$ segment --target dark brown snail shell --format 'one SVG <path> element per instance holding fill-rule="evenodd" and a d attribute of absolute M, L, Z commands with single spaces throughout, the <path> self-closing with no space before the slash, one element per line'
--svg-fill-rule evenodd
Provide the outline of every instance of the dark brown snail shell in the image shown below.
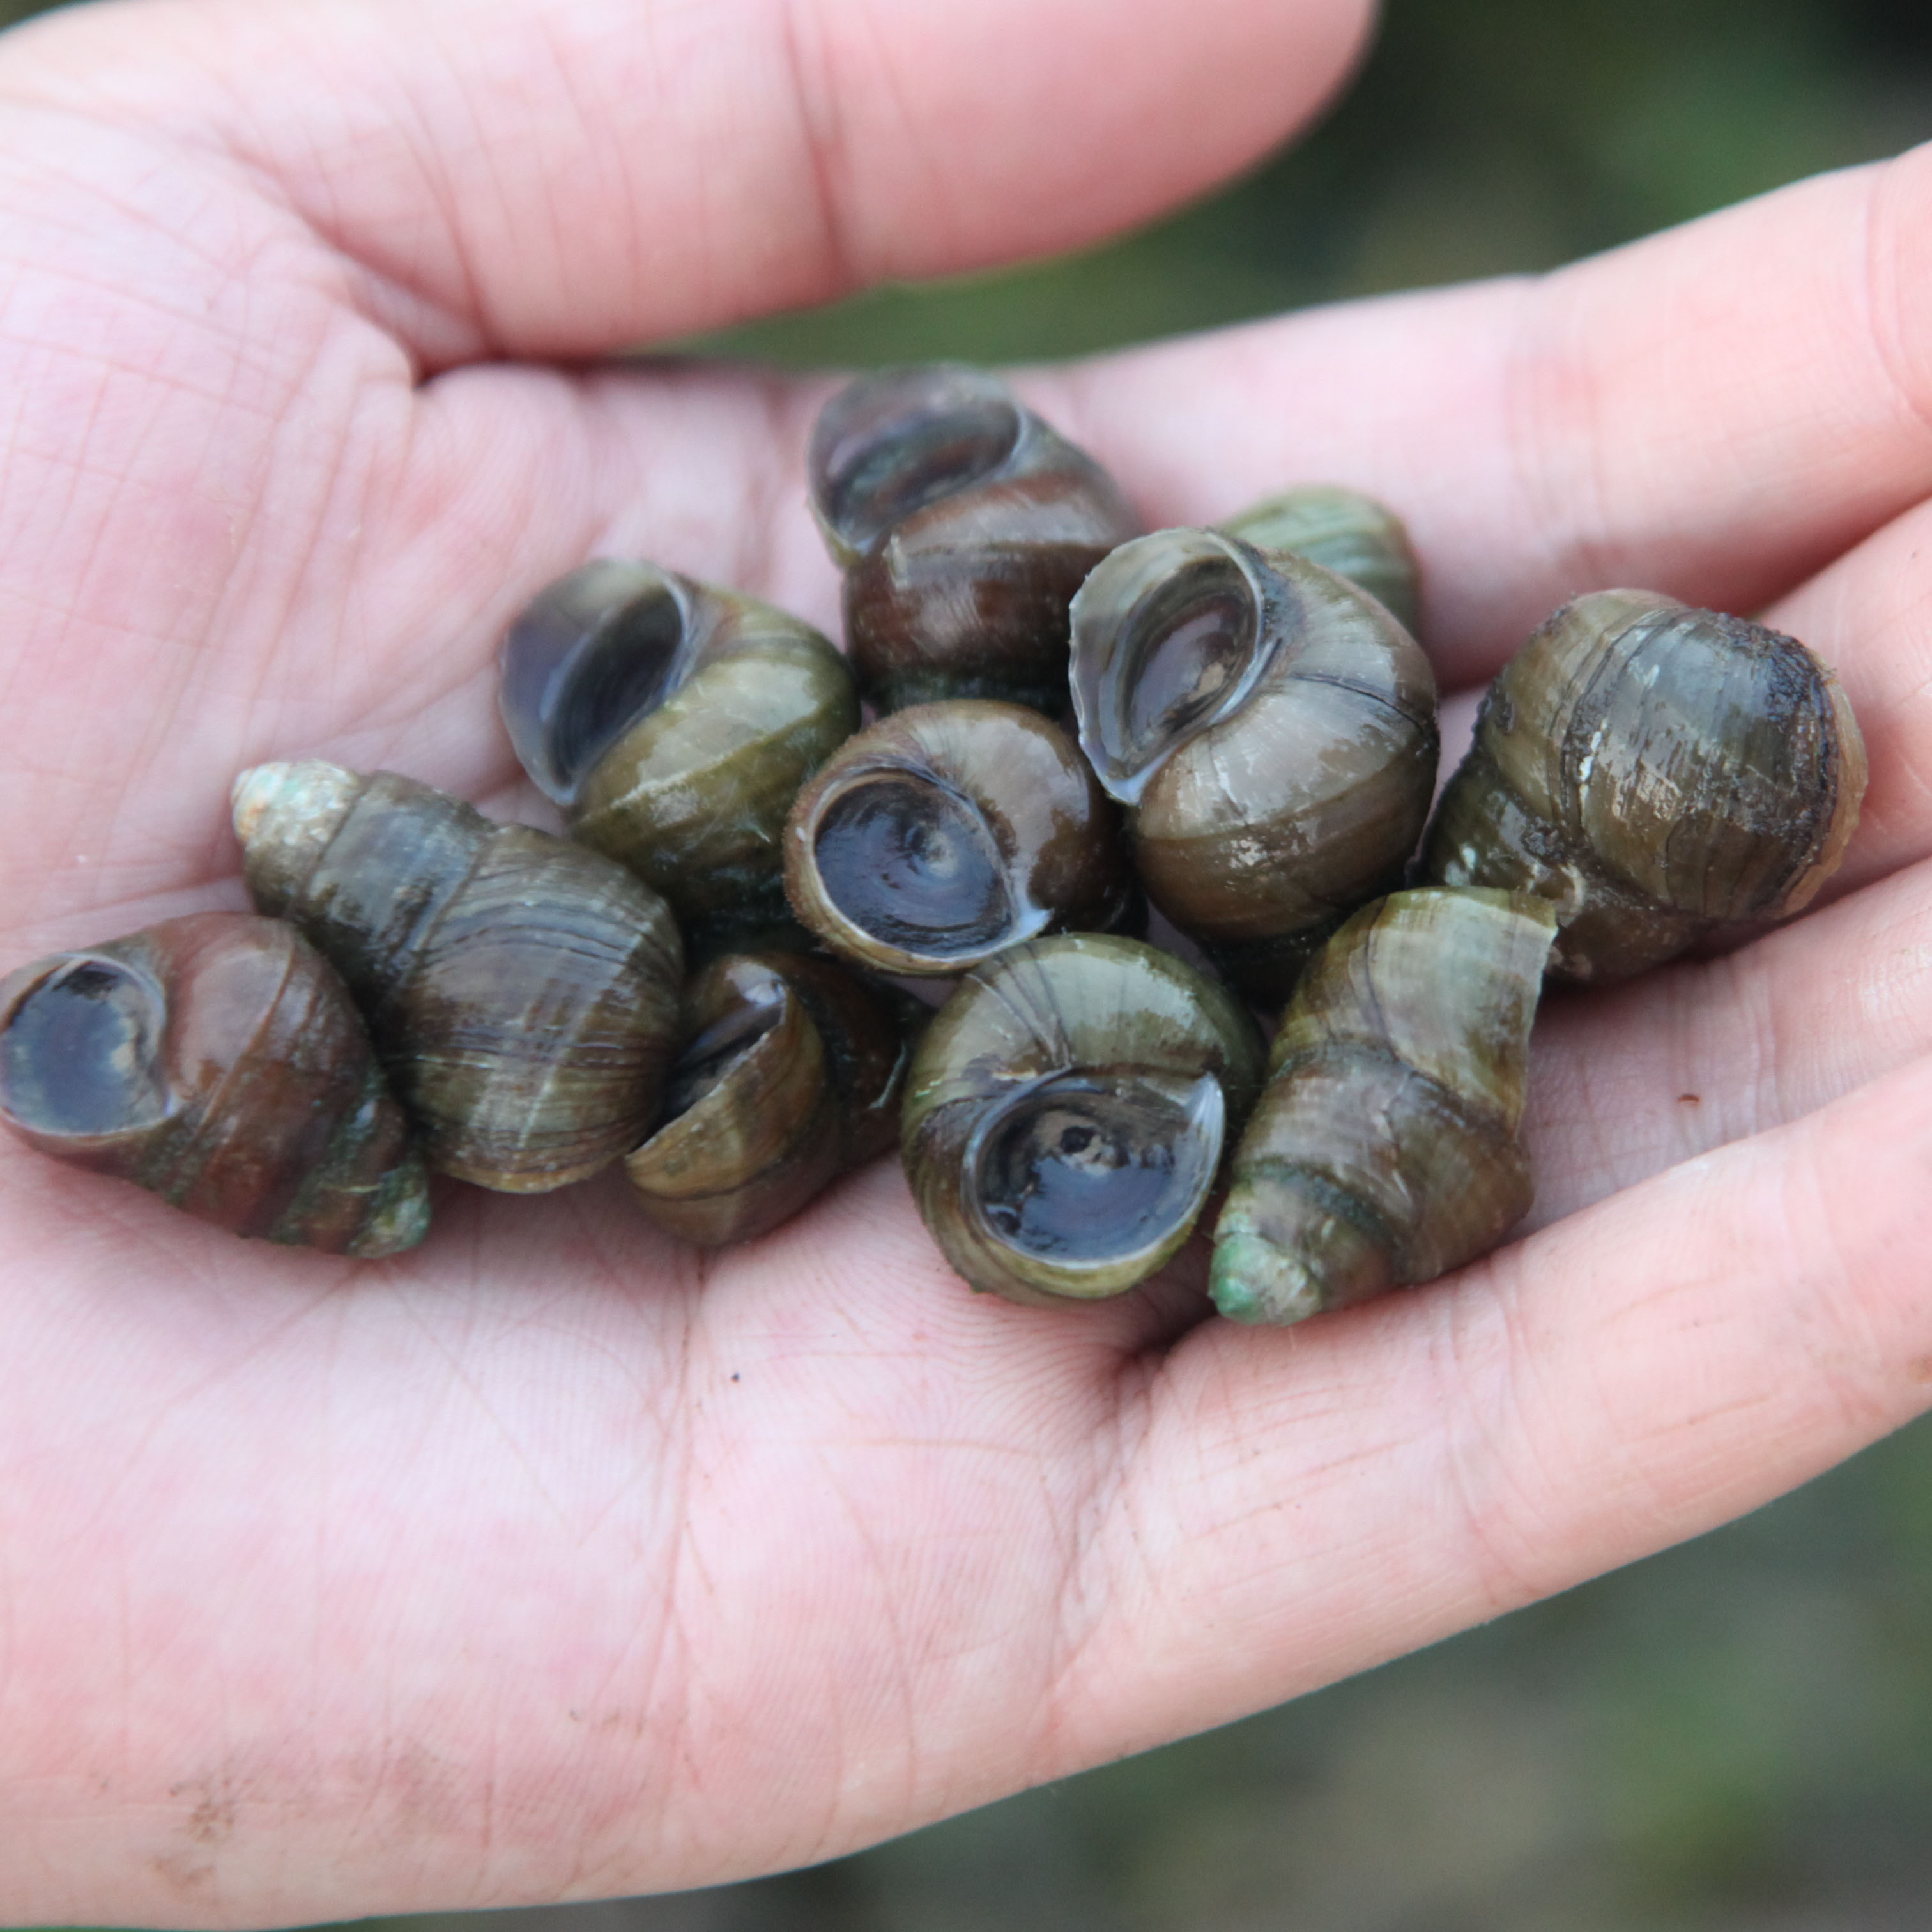
<path fill-rule="evenodd" d="M 644 563 L 599 560 L 545 586 L 509 628 L 502 652 L 500 704 L 513 742 L 530 778 L 564 809 L 573 837 L 628 866 L 668 900 L 686 929 L 722 922 L 746 926 L 783 915 L 779 832 L 800 785 L 860 722 L 857 700 L 845 659 L 820 632 L 770 605 Z"/>
<path fill-rule="evenodd" d="M 1798 640 L 1738 618 L 1693 608 L 1653 592 L 1616 590 L 1582 596 L 1554 614 L 1503 669 L 1484 698 L 1470 753 L 1446 788 L 1424 849 L 1423 872 L 1432 881 L 1537 892 L 1556 904 L 1561 932 L 1550 970 L 1562 980 L 1611 980 L 1660 963 L 1724 922 L 1778 919 L 1804 906 L 1838 864 L 1856 824 L 1868 774 L 1862 740 L 1847 700 L 1828 669 Z"/>
<path fill-rule="evenodd" d="M 1165 530 L 1122 546 L 1094 569 L 1073 603 L 1073 693 L 1082 746 L 1106 789 L 1130 809 L 1136 864 L 1153 903 L 1202 944 L 1251 998 L 1282 998 L 1306 956 L 1347 910 L 1398 884 L 1427 816 L 1438 749 L 1435 680 L 1420 647 L 1381 604 L 1337 575 L 1288 552 L 1268 553 L 1215 530 Z"/>
<path fill-rule="evenodd" d="M 911 975 L 957 974 L 1012 944 L 1066 928 L 1108 928 L 1138 905 L 1120 836 L 1118 814 L 1070 739 L 1042 715 L 1019 705 L 962 699 L 896 712 L 849 740 L 799 796 L 785 832 L 785 887 L 797 916 L 836 952 L 878 971 Z"/>
<path fill-rule="evenodd" d="M 1259 1088 L 1264 1050 L 1252 1019 L 1228 992 L 1178 958 L 1137 941 L 1108 935 L 1066 934 L 1012 948 L 964 977 L 925 1033 L 909 1078 L 902 1136 L 904 1163 L 919 1210 L 951 1266 L 974 1288 L 1040 1306 L 1125 1292 L 1164 1265 L 1188 1238 Z"/>
<path fill-rule="evenodd" d="M 1216 1227 L 1211 1292 L 1222 1312 L 1240 1321 L 1288 1324 L 1443 1274 L 1488 1250 L 1528 1208 L 1534 1195 L 1528 1159 L 1518 1138 L 1525 1102 L 1532 1024 L 1556 924 L 1553 908 L 1528 894 L 1425 890 L 1400 892 L 1354 914 L 1313 959 L 1289 1004 L 1271 1056 L 1270 1080 L 1234 1156 L 1229 1196 Z"/>
<path fill-rule="evenodd" d="M 289 925 L 243 913 L 208 913 L 170 920 L 122 939 L 58 954 L 19 970 L 0 986 L 0 1119 L 29 1144 L 68 1162 L 134 1182 L 190 1214 L 238 1234 L 366 1258 L 394 1254 L 421 1240 L 430 1223 L 425 1169 L 346 990 L 326 960 Z"/>
<path fill-rule="evenodd" d="M 432 1167 L 505 1192 L 541 1192 L 583 1178 L 638 1144 L 656 1115 L 664 1069 L 676 1037 L 682 945 L 665 902 L 620 865 L 569 841 L 520 826 L 495 825 L 459 800 L 394 773 L 364 777 L 320 761 L 258 766 L 236 781 L 234 814 L 257 908 L 292 919 L 338 968 L 361 1007 L 394 1089 L 416 1125 Z"/>
<path fill-rule="evenodd" d="M 1405 526 L 1394 512 L 1370 496 L 1339 485 L 1305 485 L 1264 500 L 1214 526 L 1266 552 L 1292 551 L 1348 580 L 1377 598 L 1412 636 L 1419 634 L 1420 596 L 1418 566 Z"/>
<path fill-rule="evenodd" d="M 626 1163 L 650 1220 L 676 1237 L 707 1247 L 753 1239 L 790 1217 L 838 1176 L 894 1146 L 910 1046 L 928 1010 L 899 989 L 861 979 L 832 962 L 795 953 L 724 955 L 713 962 L 686 988 L 683 1047 L 666 1081 L 666 1119 Z"/>
<path fill-rule="evenodd" d="M 884 370 L 859 378 L 826 404 L 812 433 L 808 459 L 812 502 L 830 548 L 844 572 L 845 633 L 863 697 L 881 712 L 955 696 L 1001 698 L 1055 713 L 1066 704 L 1067 606 L 1083 578 L 1104 554 L 1143 527 L 1120 491 L 1096 464 L 1051 428 L 988 371 L 946 364 Z"/>

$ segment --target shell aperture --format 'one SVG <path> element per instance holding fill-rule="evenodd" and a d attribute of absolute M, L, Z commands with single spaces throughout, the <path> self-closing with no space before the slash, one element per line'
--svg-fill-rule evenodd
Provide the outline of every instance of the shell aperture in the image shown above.
<path fill-rule="evenodd" d="M 130 961 L 77 955 L 37 981 L 14 1007 L 0 1039 L 0 1104 L 10 1118 L 34 1130 L 50 1134 L 87 1136 L 152 1125 L 166 1114 L 170 1100 L 157 1064 L 165 1010 L 164 994 L 152 976 Z"/>
<path fill-rule="evenodd" d="M 822 524 L 842 560 L 862 556 L 898 524 L 997 471 L 1012 456 L 1022 437 L 1024 418 L 1010 392 L 994 376 L 963 364 L 895 370 L 850 386 L 827 404 L 814 426 L 808 458 Z"/>
<path fill-rule="evenodd" d="M 1076 600 L 1076 623 L 1116 622 L 1118 638 L 1111 650 L 1074 650 L 1072 688 L 1083 746 L 1104 787 L 1122 804 L 1136 805 L 1166 756 L 1240 706 L 1264 663 L 1258 592 L 1239 553 L 1208 532 L 1173 532 L 1124 545 L 1107 560 L 1098 588 Z"/>
<path fill-rule="evenodd" d="M 707 950 L 782 916 L 780 832 L 800 786 L 860 723 L 852 675 L 838 650 L 816 629 L 763 601 L 644 562 L 603 560 L 584 566 L 542 590 L 508 629 L 502 651 L 499 704 L 514 746 L 531 778 L 564 808 L 573 838 L 625 865 L 670 902 L 694 944 Z"/>
<path fill-rule="evenodd" d="M 841 1173 L 882 1153 L 895 1142 L 910 1039 L 927 1018 L 926 1009 L 897 989 L 863 980 L 830 959 L 771 951 L 723 955 L 697 974 L 685 995 L 686 1040 L 668 1080 L 667 1113 L 651 1137 L 627 1157 L 626 1168 L 649 1217 L 669 1232 L 705 1246 L 754 1238 L 795 1214 Z"/>
<path fill-rule="evenodd" d="M 1104 1069 L 1052 1076 L 988 1112 L 964 1152 L 970 1195 L 988 1234 L 1020 1253 L 1053 1262 L 1118 1267 L 1162 1245 L 1176 1226 L 1191 1225 L 1204 1204 L 1221 1161 L 1226 1109 L 1220 1082 L 1209 1075 L 1187 1076 L 1128 1069 L 1110 1078 Z"/>
<path fill-rule="evenodd" d="M 1082 747 L 1107 790 L 1127 806 L 1134 860 L 1150 898 L 1255 999 L 1282 998 L 1307 956 L 1347 910 L 1397 884 L 1427 815 L 1438 750 L 1434 674 L 1416 643 L 1380 603 L 1351 583 L 1291 552 L 1268 553 L 1216 530 L 1175 529 L 1122 544 L 1090 573 L 1072 604 L 1072 688 Z"/>
<path fill-rule="evenodd" d="M 826 403 L 812 437 L 808 465 L 813 511 L 842 574 L 846 634 L 862 694 L 883 713 L 951 698 L 985 698 L 1024 703 L 1051 716 L 1065 704 L 1068 605 L 1084 576 L 1108 551 L 1142 527 L 1120 491 L 1093 459 L 1060 436 L 988 371 L 951 364 L 879 370 L 860 376 Z"/>
<path fill-rule="evenodd" d="M 1112 927 L 1138 908 L 1120 840 L 1118 814 L 1076 747 L 1056 725 L 1029 707 L 991 700 L 962 699 L 908 707 L 880 719 L 847 742 L 800 794 L 785 828 L 785 887 L 796 916 L 836 952 L 874 971 L 919 975 L 956 974 L 1004 947 L 1059 928 Z"/>
<path fill-rule="evenodd" d="M 652 568 L 610 559 L 589 562 L 545 587 L 518 616 L 506 636 L 501 660 L 500 708 L 519 760 L 546 795 L 565 806 L 574 804 L 585 776 L 631 725 L 660 704 L 686 668 L 691 628 L 678 580 Z"/>
<path fill-rule="evenodd" d="M 908 1088 L 902 1146 L 916 1205 L 950 1265 L 974 1287 L 1039 1306 L 1123 1293 L 1165 1264 L 1186 1239 L 1218 1174 L 1225 1147 L 1253 1105 L 1264 1058 L 1254 1022 L 1228 991 L 1175 957 L 1137 940 L 1077 933 L 1037 940 L 1004 952 L 966 975 L 933 1021 L 916 1053 Z"/>
<path fill-rule="evenodd" d="M 938 959 L 980 952 L 1005 933 L 1014 916 L 1000 854 L 982 817 L 958 794 L 943 785 L 884 776 L 844 791 L 819 818 L 813 845 L 818 871 L 828 896 L 852 923 L 889 946 L 915 950 Z"/>

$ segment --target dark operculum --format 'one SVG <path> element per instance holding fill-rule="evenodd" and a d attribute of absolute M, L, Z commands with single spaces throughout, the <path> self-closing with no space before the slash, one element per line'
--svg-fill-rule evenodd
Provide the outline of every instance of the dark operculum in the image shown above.
<path fill-rule="evenodd" d="M 734 1070 L 776 1026 L 784 1012 L 785 992 L 774 975 L 747 992 L 745 1000 L 701 1031 L 684 1048 L 672 1068 L 667 1082 L 663 1120 L 668 1122 L 688 1113 L 728 1079 Z"/>
<path fill-rule="evenodd" d="M 813 494 L 818 512 L 836 538 L 855 553 L 866 554 L 890 530 L 921 510 L 999 469 L 1015 451 L 1022 433 L 1022 412 L 997 380 L 976 371 L 943 368 L 888 372 L 856 382 L 826 406 L 813 435 L 810 464 Z"/>
<path fill-rule="evenodd" d="M 944 786 L 917 778 L 884 776 L 844 790 L 826 808 L 817 826 L 813 852 L 824 894 L 847 920 L 882 943 L 908 952 L 942 958 L 976 953 L 1002 938 L 1014 917 L 1001 856 L 978 809 Z"/>
<path fill-rule="evenodd" d="M 114 1133 L 152 1125 L 166 1117 L 170 1097 L 156 1066 L 166 1013 L 161 989 L 144 974 L 109 959 L 80 959 L 46 976 L 16 1005 L 0 1037 L 0 1103 L 21 1126 L 42 1134 L 82 1137 Z"/>
<path fill-rule="evenodd" d="M 1105 788 L 1122 803 L 1134 804 L 1167 754 L 1238 706 L 1261 668 L 1260 631 L 1253 592 L 1243 567 L 1215 538 L 1190 532 L 1162 532 L 1118 549 L 1090 575 L 1075 608 L 1073 679 L 1082 745 Z"/>
<path fill-rule="evenodd" d="M 549 797 L 566 806 L 574 802 L 584 779 L 612 744 L 670 695 L 687 670 L 688 613 L 676 585 L 662 572 L 645 566 L 601 560 L 585 566 L 545 588 L 512 626 L 503 646 L 500 703 L 513 743 L 527 772 Z"/>
<path fill-rule="evenodd" d="M 1118 1263 L 1160 1245 L 1197 1216 L 1218 1167 L 1224 1124 L 1224 1102 L 1219 1082 L 1207 1074 L 1192 1078 L 1128 1069 L 1113 1076 L 1088 1071 L 1055 1076 L 1026 1089 L 983 1122 L 966 1155 L 968 1181 L 982 1225 L 994 1238 L 1028 1257 L 1070 1265 Z"/>

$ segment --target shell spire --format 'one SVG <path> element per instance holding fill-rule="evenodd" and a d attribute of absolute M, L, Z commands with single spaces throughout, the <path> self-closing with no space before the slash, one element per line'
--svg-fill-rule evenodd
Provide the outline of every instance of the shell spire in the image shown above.
<path fill-rule="evenodd" d="M 398 1094 L 421 1130 L 430 1165 L 459 1178 L 510 1192 L 542 1191 L 583 1178 L 634 1147 L 650 1129 L 676 1029 L 682 944 L 664 902 L 620 865 L 573 842 L 522 826 L 494 824 L 459 800 L 393 773 L 364 777 L 318 761 L 255 768 L 236 782 L 234 809 L 248 886 L 259 910 L 290 919 L 334 964 L 359 1004 Z"/>

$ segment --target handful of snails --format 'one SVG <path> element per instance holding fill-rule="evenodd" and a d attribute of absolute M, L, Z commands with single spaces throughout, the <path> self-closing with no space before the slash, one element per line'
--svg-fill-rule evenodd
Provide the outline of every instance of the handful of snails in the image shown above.
<path fill-rule="evenodd" d="M 1533 1017 L 1546 980 L 1603 981 L 1644 970 L 1723 925 L 1798 911 L 1837 866 L 1856 825 L 1866 774 L 1858 726 L 1829 670 L 1794 639 L 1647 592 L 1598 591 L 1557 610 L 1499 674 L 1432 820 L 1438 747 L 1434 675 L 1418 642 L 1415 560 L 1393 514 L 1346 490 L 1294 490 L 1214 528 L 1145 532 L 1102 469 L 982 371 L 944 365 L 862 377 L 828 404 L 811 439 L 811 503 L 844 576 L 849 655 L 772 606 L 643 562 L 593 560 L 537 592 L 504 640 L 500 706 L 513 746 L 569 835 L 500 824 L 411 779 L 304 761 L 242 773 L 232 806 L 255 914 L 203 914 L 22 967 L 0 986 L 0 1118 L 38 1148 L 136 1183 L 235 1232 L 364 1257 L 395 1254 L 428 1231 L 428 1169 L 512 1193 L 562 1187 L 621 1160 L 648 1217 L 704 1245 L 756 1238 L 897 1140 L 914 1200 L 948 1263 L 974 1288 L 1046 1304 L 1121 1294 L 1166 1264 L 1220 1195 L 1211 1292 L 1234 1318 L 1287 1323 L 1452 1270 L 1499 1242 L 1532 1196 L 1522 1126 Z M 1211 974 L 1139 938 L 1150 903 L 1211 963 Z M 936 1012 L 901 982 L 953 981 Z M 1251 1010 L 1283 1008 L 1270 1054 Z"/>

